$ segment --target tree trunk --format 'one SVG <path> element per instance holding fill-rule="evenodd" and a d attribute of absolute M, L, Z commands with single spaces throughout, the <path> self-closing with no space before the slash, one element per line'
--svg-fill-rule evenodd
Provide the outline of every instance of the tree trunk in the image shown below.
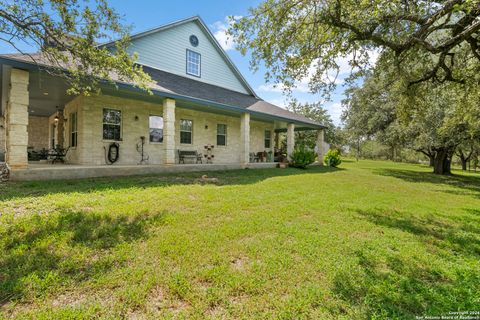
<path fill-rule="evenodd" d="M 471 150 L 469 154 L 464 154 L 464 152 L 460 149 L 458 150 L 457 155 L 459 158 L 461 162 L 462 170 L 465 171 L 467 170 L 467 163 L 470 159 L 473 153 L 473 148 L 471 148 Z"/>
<path fill-rule="evenodd" d="M 460 159 L 461 161 L 462 171 L 466 171 L 467 169 L 467 159 L 466 159 L 462 157 Z"/>
<path fill-rule="evenodd" d="M 441 148 L 436 150 L 436 153 L 434 161 L 434 173 L 444 175 L 451 174 L 451 158 L 452 152 L 447 148 Z"/>
<path fill-rule="evenodd" d="M 429 167 L 433 167 L 434 166 L 435 152 L 433 152 L 430 150 L 426 151 L 422 149 L 418 149 L 415 151 L 423 153 L 427 158 L 428 156 L 429 162 Z"/>

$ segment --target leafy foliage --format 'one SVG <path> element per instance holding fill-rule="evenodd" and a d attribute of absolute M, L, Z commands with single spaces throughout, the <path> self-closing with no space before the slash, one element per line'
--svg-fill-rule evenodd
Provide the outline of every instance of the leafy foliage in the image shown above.
<path fill-rule="evenodd" d="M 338 167 L 341 163 L 340 151 L 337 149 L 329 149 L 325 155 L 323 159 L 324 163 L 328 166 L 334 167 Z"/>
<path fill-rule="evenodd" d="M 46 72 L 63 77 L 69 82 L 70 87 L 69 92 L 73 94 L 88 94 L 98 90 L 99 79 L 116 80 L 130 82 L 148 91 L 149 76 L 143 72 L 141 67 L 134 64 L 137 57 L 128 54 L 129 36 L 130 27 L 122 25 L 120 15 L 104 0 L 83 1 L 79 0 L 34 0 L 13 2 L 0 0 L 0 40 L 8 44 L 16 51 L 29 55 L 32 61 L 42 66 L 52 64 L 54 68 L 44 68 Z M 18 43 L 25 43 L 38 50 L 39 54 L 25 53 L 18 47 Z M 117 40 L 110 48 L 98 45 L 99 42 L 107 42 Z"/>
<path fill-rule="evenodd" d="M 342 138 L 340 132 L 341 129 L 336 127 L 326 109 L 322 107 L 322 103 L 301 103 L 294 99 L 288 105 L 287 109 L 295 113 L 300 114 L 310 119 L 322 124 L 327 128 L 324 131 L 324 137 L 326 142 L 339 147 L 343 144 Z M 313 149 L 315 147 L 317 140 L 317 131 L 307 130 L 305 131 L 299 131 L 295 132 L 295 141 L 299 141 L 303 144 Z"/>
<path fill-rule="evenodd" d="M 353 0 L 331 1 L 316 1 L 264 0 L 246 16 L 236 20 L 229 32 L 233 36 L 242 52 L 252 51 L 252 68 L 257 68 L 262 62 L 269 69 L 266 78 L 282 85 L 288 92 L 301 79 L 309 79 L 310 89 L 314 92 L 329 91 L 334 87 L 342 59 L 347 59 L 350 66 L 355 73 L 351 79 L 361 75 L 371 64 L 372 56 L 379 53 L 392 55 L 397 70 L 406 75 L 409 83 L 419 83 L 427 80 L 444 81 L 464 81 L 469 78 L 458 67 L 464 59 L 480 62 L 479 37 L 480 22 L 479 18 L 480 8 L 478 0 L 421 1 L 413 0 L 383 0 L 363 1 Z M 412 63 L 417 65 L 412 69 Z"/>
<path fill-rule="evenodd" d="M 463 68 L 465 74 L 469 74 L 469 80 L 464 83 L 446 82 L 442 83 L 432 82 L 422 82 L 411 88 L 404 78 L 398 76 L 395 72 L 392 58 L 384 54 L 377 64 L 373 72 L 369 74 L 361 86 L 352 88 L 348 92 L 348 97 L 343 102 L 345 110 L 342 117 L 357 146 L 361 145 L 361 141 L 373 139 L 389 148 L 391 154 L 389 158 L 395 159 L 402 148 L 409 148 L 425 154 L 429 159 L 436 173 L 446 174 L 450 173 L 450 166 L 455 149 L 467 141 L 474 141 L 480 139 L 480 108 L 476 99 L 479 95 L 479 85 L 480 77 L 474 71 L 479 65 L 472 66 L 472 61 L 466 61 L 457 68 Z"/>
<path fill-rule="evenodd" d="M 315 162 L 316 156 L 317 156 L 315 152 L 311 149 L 302 144 L 296 146 L 291 156 L 290 164 L 289 165 L 293 167 L 304 169 L 309 165 Z"/>

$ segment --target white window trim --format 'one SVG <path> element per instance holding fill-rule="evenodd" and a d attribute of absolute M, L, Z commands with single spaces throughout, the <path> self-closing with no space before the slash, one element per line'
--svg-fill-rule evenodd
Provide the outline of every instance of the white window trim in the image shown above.
<path fill-rule="evenodd" d="M 70 113 L 70 127 L 69 144 L 71 149 L 76 149 L 78 145 L 78 112 L 76 111 L 74 111 Z M 75 130 L 73 130 L 72 123 L 72 118 L 74 114 L 75 116 Z M 75 132 L 75 134 L 76 139 L 75 140 L 75 146 L 72 145 L 72 140 L 73 142 L 72 136 Z"/>
<path fill-rule="evenodd" d="M 268 129 L 265 129 L 264 131 L 264 148 L 267 149 L 271 149 L 272 147 L 272 130 Z M 269 142 L 269 147 L 265 147 L 266 143 L 265 142 L 268 140 Z M 266 136 L 267 131 L 268 131 L 270 135 L 268 139 L 267 139 L 267 134 Z"/>
<path fill-rule="evenodd" d="M 216 136 L 216 146 L 219 147 L 227 147 L 228 143 L 228 125 L 224 123 L 217 123 L 217 126 L 216 131 L 217 129 Z M 218 142 L 218 136 L 221 135 L 225 136 L 225 144 L 223 145 L 219 145 Z M 219 134 L 218 131 L 218 125 L 224 125 L 225 127 L 225 133 L 223 134 Z"/>
<path fill-rule="evenodd" d="M 201 54 L 195 51 L 188 49 L 186 49 L 186 72 L 189 76 L 190 75 L 201 78 Z M 190 64 L 189 57 L 189 53 L 192 53 L 198 55 L 198 74 L 196 74 L 192 72 L 189 71 L 189 62 Z M 192 64 L 195 62 L 191 62 Z"/>
<path fill-rule="evenodd" d="M 150 117 L 161 117 L 162 119 L 164 118 L 163 115 L 150 114 L 148 118 L 149 123 L 148 124 L 148 130 L 149 130 L 148 134 L 148 138 L 149 144 L 155 145 L 159 145 L 163 144 L 163 140 L 162 142 L 154 142 L 150 141 Z M 162 132 L 164 129 L 165 128 L 162 128 Z M 164 139 L 164 136 L 163 137 Z"/>
<path fill-rule="evenodd" d="M 193 131 L 194 124 L 193 120 L 187 119 L 180 119 L 179 130 L 180 134 L 179 135 L 180 144 L 183 145 L 193 145 L 193 143 L 194 139 L 193 134 L 194 129 Z M 181 133 L 183 132 L 190 132 L 191 136 L 191 142 L 189 143 L 182 143 L 181 140 Z M 181 126 L 181 122 L 183 121 L 190 121 L 191 123 L 191 130 L 189 131 L 182 130 Z"/>
<path fill-rule="evenodd" d="M 105 106 L 102 110 L 102 141 L 105 142 L 122 142 L 123 140 L 123 113 L 121 109 L 117 109 L 106 107 Z M 103 133 L 103 127 L 105 124 L 112 125 L 117 125 L 115 124 L 107 123 L 103 122 L 104 111 L 107 110 L 120 111 L 120 124 L 116 126 L 120 126 L 120 135 L 119 140 L 111 139 L 105 139 Z"/>

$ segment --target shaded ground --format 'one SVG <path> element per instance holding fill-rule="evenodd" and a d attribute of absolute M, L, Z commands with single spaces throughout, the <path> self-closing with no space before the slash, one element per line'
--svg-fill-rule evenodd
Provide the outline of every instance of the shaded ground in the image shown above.
<path fill-rule="evenodd" d="M 352 319 L 391 318 L 408 319 L 424 315 L 444 315 L 457 310 L 477 310 L 480 303 L 480 175 L 457 174 L 449 178 L 431 175 L 426 167 L 370 161 L 346 162 L 337 170 L 330 168 L 241 170 L 206 174 L 219 180 L 214 185 L 200 180 L 202 173 L 162 176 L 53 182 L 9 183 L 0 187 L 0 318 L 68 319 L 73 318 L 117 318 L 156 319 L 164 317 L 183 318 L 281 318 Z"/>

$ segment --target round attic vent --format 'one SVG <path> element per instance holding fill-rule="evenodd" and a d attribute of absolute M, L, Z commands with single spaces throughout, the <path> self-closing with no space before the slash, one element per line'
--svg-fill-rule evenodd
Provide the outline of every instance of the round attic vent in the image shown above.
<path fill-rule="evenodd" d="M 199 41 L 197 37 L 198 36 L 192 35 L 189 38 L 190 44 L 195 47 L 197 47 L 199 43 Z"/>

